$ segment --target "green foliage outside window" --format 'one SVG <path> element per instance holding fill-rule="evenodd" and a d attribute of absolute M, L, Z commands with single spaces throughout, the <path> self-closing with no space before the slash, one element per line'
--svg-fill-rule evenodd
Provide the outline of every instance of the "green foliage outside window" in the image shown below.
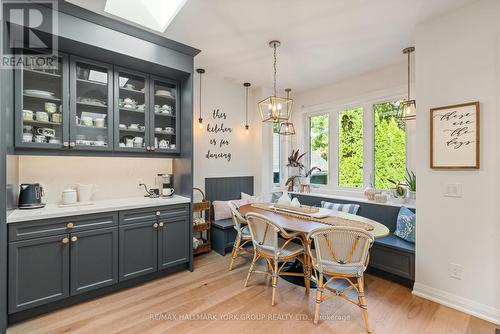
<path fill-rule="evenodd" d="M 396 116 L 400 101 L 387 102 L 374 105 L 375 139 L 375 181 L 374 186 L 378 189 L 388 189 L 394 186 L 387 180 L 404 180 L 406 169 L 406 142 L 405 123 Z"/>
<path fill-rule="evenodd" d="M 357 108 L 349 109 L 339 113 L 339 159 L 338 182 L 339 186 L 343 187 L 360 188 L 363 184 L 363 109 L 360 107 Z"/>
<path fill-rule="evenodd" d="M 328 159 L 329 151 L 328 153 L 329 118 L 327 114 L 310 117 L 310 165 L 319 167 L 323 171 L 319 172 L 314 172 L 311 177 L 311 183 L 320 184 L 327 184 L 328 172 Z"/>

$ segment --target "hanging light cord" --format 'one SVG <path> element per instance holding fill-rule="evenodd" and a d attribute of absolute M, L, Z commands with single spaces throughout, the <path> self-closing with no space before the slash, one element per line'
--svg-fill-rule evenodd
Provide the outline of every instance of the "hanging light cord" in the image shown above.
<path fill-rule="evenodd" d="M 276 56 L 277 50 L 277 46 L 275 42 L 273 46 L 274 50 L 273 54 L 274 58 L 274 96 L 276 96 L 276 89 L 277 83 L 276 85 L 277 69 L 277 54 Z"/>
<path fill-rule="evenodd" d="M 202 89 L 201 91 L 202 85 L 202 73 L 200 73 L 199 86 L 199 116 L 200 120 L 202 118 L 201 114 L 202 110 Z"/>
<path fill-rule="evenodd" d="M 408 69 L 407 67 L 408 73 L 408 102 L 410 99 L 410 51 L 407 55 L 408 59 Z"/>
<path fill-rule="evenodd" d="M 248 126 L 248 89 L 249 89 L 247 85 L 246 89 L 245 98 L 245 125 Z"/>

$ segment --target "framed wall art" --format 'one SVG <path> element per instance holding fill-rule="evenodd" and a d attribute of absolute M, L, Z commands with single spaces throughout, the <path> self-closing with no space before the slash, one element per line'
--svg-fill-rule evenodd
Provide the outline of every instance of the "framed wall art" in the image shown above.
<path fill-rule="evenodd" d="M 480 164 L 480 102 L 467 103 L 430 109 L 430 162 L 431 168 L 438 169 L 466 169 L 479 168 Z"/>

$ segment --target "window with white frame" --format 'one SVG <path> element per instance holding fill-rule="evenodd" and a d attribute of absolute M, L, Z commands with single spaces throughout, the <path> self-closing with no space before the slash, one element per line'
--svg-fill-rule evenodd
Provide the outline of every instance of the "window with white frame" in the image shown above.
<path fill-rule="evenodd" d="M 281 174 L 280 176 L 281 166 L 281 160 L 280 156 L 281 152 L 281 147 L 279 131 L 279 123 L 273 123 L 272 134 L 272 145 L 273 149 L 272 153 L 273 169 L 273 173 L 272 177 L 273 181 L 273 184 L 280 184 L 281 180 Z"/>
<path fill-rule="evenodd" d="M 400 100 L 377 103 L 373 105 L 374 119 L 374 186 L 378 189 L 388 189 L 394 186 L 389 180 L 397 181 L 404 180 L 406 169 L 406 139 L 405 122 L 397 116 Z"/>
<path fill-rule="evenodd" d="M 363 107 L 356 107 L 339 112 L 338 117 L 338 183 L 339 187 L 356 188 L 361 188 L 363 185 Z"/>
<path fill-rule="evenodd" d="M 406 168 L 406 135 L 405 122 L 398 117 L 398 112 L 401 99 L 396 98 L 384 100 L 369 100 L 355 104 L 354 107 L 334 108 L 328 112 L 311 114 L 307 116 L 308 124 L 309 168 L 315 166 L 320 167 L 322 171 L 313 173 L 310 183 L 318 185 L 327 185 L 328 188 L 340 190 L 350 189 L 358 191 L 371 184 L 378 189 L 388 189 L 394 186 L 389 180 L 399 181 L 404 179 Z M 329 184 L 329 162 L 334 172 Z M 333 147 L 329 150 L 330 142 Z"/>
<path fill-rule="evenodd" d="M 329 139 L 329 114 L 323 114 L 319 115 L 316 115 L 309 117 L 309 164 L 310 168 L 315 167 L 319 168 L 320 170 L 316 170 L 312 173 L 310 182 L 314 184 L 326 185 L 328 183 Z"/>

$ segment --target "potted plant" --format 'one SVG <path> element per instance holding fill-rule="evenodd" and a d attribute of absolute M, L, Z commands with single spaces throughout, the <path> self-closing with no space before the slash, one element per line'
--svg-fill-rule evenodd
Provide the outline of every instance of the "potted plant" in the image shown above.
<path fill-rule="evenodd" d="M 408 188 L 409 198 L 412 199 L 416 199 L 416 176 L 413 171 L 409 171 L 407 168 L 406 171 L 405 181 Z"/>
<path fill-rule="evenodd" d="M 308 171 L 306 172 L 304 176 L 301 176 L 300 180 L 300 184 L 303 185 L 310 185 L 310 178 L 313 172 L 316 170 L 320 172 L 323 171 L 318 167 L 313 167 Z"/>
<path fill-rule="evenodd" d="M 300 160 L 304 157 L 306 153 L 300 154 L 298 148 L 297 151 L 293 150 L 288 158 L 288 164 L 287 164 L 289 177 L 292 176 L 297 176 L 301 174 L 301 170 L 305 167 L 301 162 Z"/>
<path fill-rule="evenodd" d="M 389 179 L 387 180 L 395 185 L 395 187 L 391 189 L 391 194 L 393 198 L 396 203 L 405 203 L 406 201 L 407 193 L 408 191 L 405 183 L 400 181 L 396 181 Z"/>

